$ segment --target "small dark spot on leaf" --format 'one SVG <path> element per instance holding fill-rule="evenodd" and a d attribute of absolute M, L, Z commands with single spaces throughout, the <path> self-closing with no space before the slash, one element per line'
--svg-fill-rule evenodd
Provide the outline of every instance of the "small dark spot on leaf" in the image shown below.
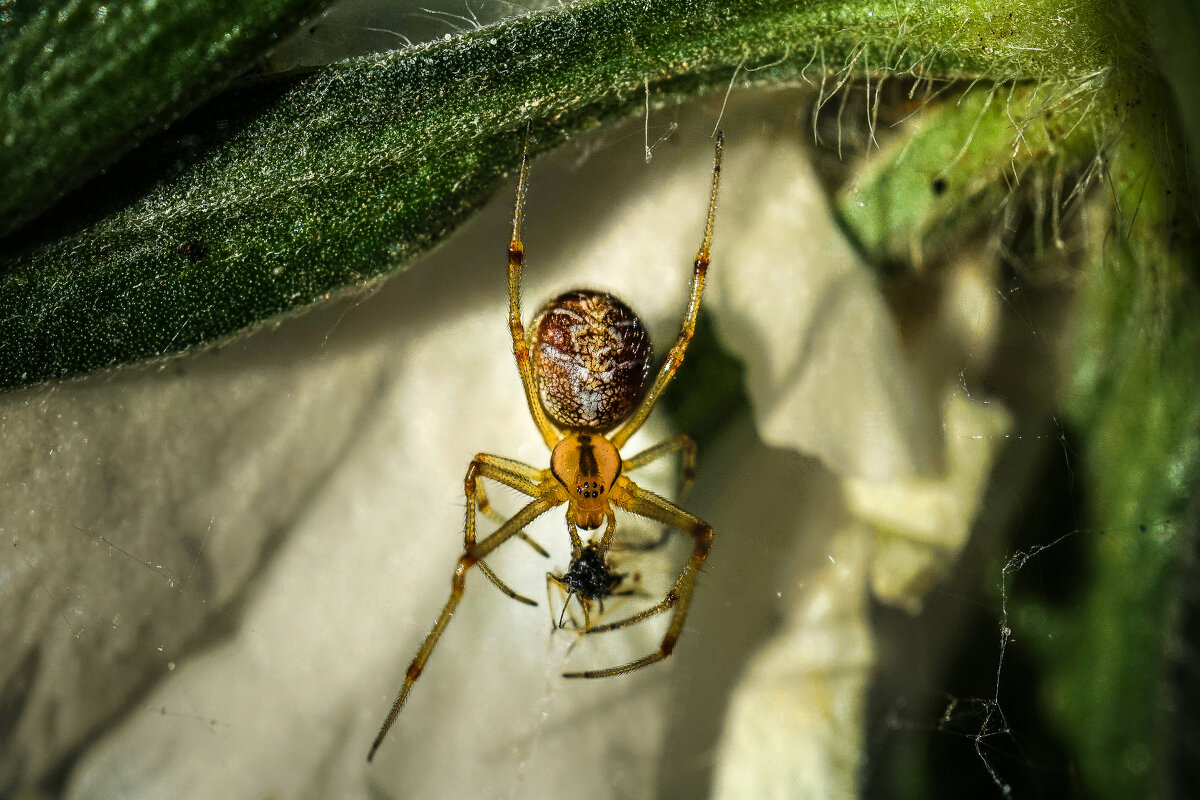
<path fill-rule="evenodd" d="M 203 259 L 207 254 L 207 248 L 200 240 L 192 239 L 179 246 L 177 253 L 186 257 L 190 263 L 196 264 Z"/>
<path fill-rule="evenodd" d="M 931 186 L 933 193 L 939 196 L 943 194 L 948 186 L 945 179 L 941 177 L 933 179 Z"/>

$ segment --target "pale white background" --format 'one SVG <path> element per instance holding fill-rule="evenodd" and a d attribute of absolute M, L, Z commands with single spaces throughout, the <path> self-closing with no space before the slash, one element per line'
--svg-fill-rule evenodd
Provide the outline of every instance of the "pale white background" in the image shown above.
<path fill-rule="evenodd" d="M 707 303 L 725 348 L 745 360 L 754 415 L 731 421 L 720 443 L 701 454 L 699 481 L 687 505 L 716 526 L 714 550 L 675 658 L 634 675 L 603 681 L 563 681 L 562 669 L 606 666 L 651 650 L 661 626 L 647 625 L 582 642 L 551 630 L 549 612 L 515 604 L 474 574 L 465 600 L 373 766 L 364 757 L 415 649 L 444 601 L 461 540 L 463 472 L 475 451 L 496 452 L 542 466 L 548 457 L 525 408 L 506 330 L 505 260 L 511 184 L 447 243 L 397 276 L 204 353 L 1 397 L 0 607 L 6 608 L 0 670 L 16 722 L 0 760 L 0 777 L 19 787 L 68 766 L 67 796 L 75 798 L 232 797 L 632 797 L 831 797 L 856 792 L 862 765 L 864 700 L 876 667 L 868 597 L 914 609 L 964 541 L 1009 417 L 1000 405 L 962 396 L 960 373 L 988 357 L 998 301 L 987 253 L 964 256 L 920 337 L 902 343 L 873 275 L 840 237 L 809 161 L 803 94 L 735 92 L 723 114 L 727 153 Z M 645 163 L 643 119 L 578 140 L 533 164 L 527 213 L 526 316 L 552 294 L 581 285 L 615 291 L 648 320 L 660 355 L 678 327 L 707 197 L 714 125 L 723 108 L 720 98 L 651 112 L 648 143 L 679 125 Z M 554 511 L 530 531 L 554 553 L 549 563 L 516 542 L 491 563 L 518 590 L 541 599 L 546 571 L 567 565 L 562 517 Z M 685 557 L 686 546 L 650 556 L 638 568 L 662 586 Z M 674 432 L 660 414 L 629 452 Z M 514 511 L 520 499 L 495 490 L 498 507 Z"/>

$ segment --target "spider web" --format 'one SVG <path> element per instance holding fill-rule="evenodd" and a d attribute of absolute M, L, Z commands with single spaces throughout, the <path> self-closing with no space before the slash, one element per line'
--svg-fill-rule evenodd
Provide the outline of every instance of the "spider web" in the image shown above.
<path fill-rule="evenodd" d="M 1073 401 L 1048 377 L 1062 371 L 1064 305 L 1081 229 L 1096 222 L 1080 211 L 1080 198 L 1098 183 L 1095 163 L 1076 179 L 1076 190 L 1047 196 L 1045 183 L 1015 184 L 1001 221 L 987 235 L 1003 270 L 995 291 L 1002 301 L 1001 344 L 988 370 L 966 367 L 959 375 L 966 396 L 1001 397 L 1019 412 L 1017 428 L 1004 436 L 1004 453 L 966 550 L 916 619 L 882 605 L 875 609 L 881 640 L 882 675 L 871 692 L 875 719 L 865 794 L 872 797 L 979 796 L 1058 797 L 1091 796 L 1063 728 L 1065 718 L 1078 715 L 1057 708 L 1064 672 L 1047 665 L 1047 653 L 1066 652 L 1053 641 L 1083 602 L 1095 551 L 1107 541 L 1130 541 L 1140 536 L 1168 538 L 1190 527 L 1186 518 L 1148 517 L 1119 527 L 1095 528 L 1080 523 L 1090 503 L 1076 468 L 1086 440 L 1056 412 Z M 827 142 L 819 162 L 831 187 L 845 180 L 846 167 L 834 152 L 874 155 L 897 122 L 896 108 L 907 110 L 921 83 L 901 82 L 872 90 L 859 86 L 843 93 L 837 111 L 814 114 L 814 132 Z M 1195 658 L 1175 658 L 1169 694 L 1183 737 L 1193 740 Z M 1183 629 L 1195 624 L 1195 590 L 1183 589 Z M 1135 747 L 1126 755 L 1133 771 L 1148 768 L 1150 758 Z M 914 300 L 911 287 L 894 293 L 897 304 Z M 934 97 L 954 87 L 931 85 L 925 92 Z M 1066 198 L 1061 217 L 1046 210 Z M 929 656 L 925 663 L 914 663 L 913 652 Z M 1168 569 L 1163 578 L 1176 581 L 1178 573 Z M 1175 787 L 1190 785 L 1177 773 Z M 1190 574 L 1179 585 L 1195 585 Z"/>

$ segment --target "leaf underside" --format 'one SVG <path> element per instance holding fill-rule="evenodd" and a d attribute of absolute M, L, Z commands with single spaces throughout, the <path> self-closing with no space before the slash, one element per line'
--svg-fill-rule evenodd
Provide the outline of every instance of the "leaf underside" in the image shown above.
<path fill-rule="evenodd" d="M 327 0 L 260 0 L 251 4 L 227 0 L 176 0 L 170 3 L 106 3 L 51 0 L 42 3 L 0 2 L 0 114 L 0 188 L 0 235 L 8 233 L 133 145 L 148 132 L 170 122 L 253 64 L 276 40 L 327 4 Z"/>
<path fill-rule="evenodd" d="M 543 150 L 607 120 L 742 80 L 742 85 L 808 81 L 831 89 L 853 76 L 905 73 L 942 78 L 981 76 L 997 81 L 1033 76 L 1058 80 L 1097 71 L 1111 58 L 1095 33 L 1109 23 L 1093 9 L 1071 12 L 1066 25 L 1042 24 L 1038 16 L 1064 18 L 1048 2 L 999 18 L 981 1 L 938 10 L 921 3 L 811 2 L 700 3 L 677 0 L 657 3 L 604 2 L 564 7 L 492 25 L 452 39 L 332 66 L 306 77 L 251 86 L 212 102 L 30 227 L 5 242 L 11 255 L 0 262 L 0 387 L 14 388 L 174 352 L 213 341 L 388 273 L 439 241 L 484 200 L 516 162 L 520 129 L 532 118 L 536 150 Z"/>

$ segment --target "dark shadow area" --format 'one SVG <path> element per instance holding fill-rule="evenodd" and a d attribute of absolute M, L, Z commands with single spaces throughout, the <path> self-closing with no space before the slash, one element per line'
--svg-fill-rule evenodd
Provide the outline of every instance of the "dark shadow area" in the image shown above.
<path fill-rule="evenodd" d="M 1020 628 L 1020 609 L 1033 603 L 1059 602 L 1068 595 L 1078 567 L 1077 537 L 1067 537 L 1008 575 L 1007 598 L 1003 598 L 1003 567 L 1011 555 L 1050 543 L 1072 528 L 1076 497 L 1070 466 L 1057 450 L 1053 439 L 1042 436 L 1040 447 L 1010 447 L 1000 462 L 971 543 L 955 567 L 916 617 L 879 605 L 874 612 L 880 636 L 880 673 L 870 701 L 870 755 L 862 796 L 887 800 L 916 800 L 922 798 L 1005 797 L 1004 785 L 1010 796 L 1024 798 L 1078 798 L 1083 796 L 1069 757 L 1045 715 L 1044 676 L 1028 644 L 1033 633 Z M 1002 630 L 1006 622 L 1013 632 L 1004 642 Z M 1006 601 L 1009 615 L 1005 622 L 1001 609 Z M 1019 532 L 1011 542 L 1007 531 Z"/>

